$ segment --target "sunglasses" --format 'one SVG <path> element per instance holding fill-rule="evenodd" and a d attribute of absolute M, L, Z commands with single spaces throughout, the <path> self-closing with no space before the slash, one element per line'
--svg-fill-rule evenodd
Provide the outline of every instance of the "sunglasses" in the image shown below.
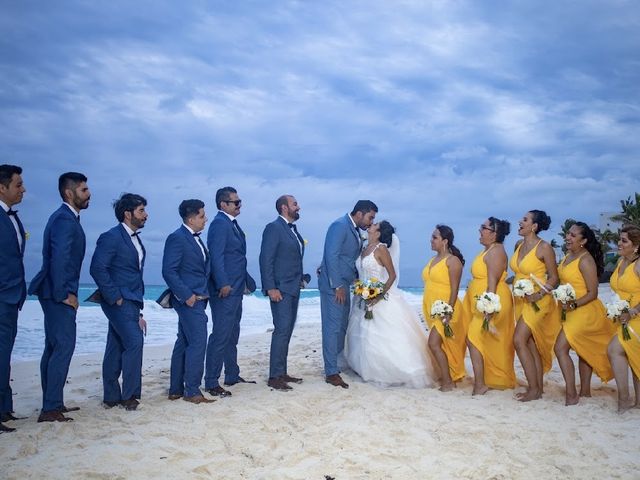
<path fill-rule="evenodd" d="M 495 232 L 495 229 L 489 227 L 483 224 L 479 226 L 481 230 L 486 230 L 491 232 Z"/>
<path fill-rule="evenodd" d="M 242 202 L 243 201 L 239 199 L 237 200 L 223 200 L 224 202 L 230 204 L 234 204 L 237 208 Z"/>

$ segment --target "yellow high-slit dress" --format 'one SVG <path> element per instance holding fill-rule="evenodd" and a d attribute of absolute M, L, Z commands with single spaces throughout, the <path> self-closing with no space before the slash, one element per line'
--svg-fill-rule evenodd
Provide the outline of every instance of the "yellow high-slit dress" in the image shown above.
<path fill-rule="evenodd" d="M 442 348 L 446 355 L 449 365 L 449 373 L 454 382 L 467 376 L 464 361 L 466 346 L 466 327 L 462 313 L 462 305 L 458 298 L 453 306 L 454 312 L 449 324 L 453 332 L 453 337 L 445 337 L 444 326 L 439 318 L 431 318 L 431 308 L 436 299 L 449 303 L 451 294 L 451 287 L 448 267 L 446 263 L 449 255 L 441 260 L 432 267 L 433 257 L 423 270 L 422 277 L 424 282 L 423 305 L 423 314 L 429 328 L 435 328 L 442 339 Z"/>
<path fill-rule="evenodd" d="M 561 328 L 560 321 L 560 311 L 549 293 L 536 302 L 539 311 L 535 310 L 533 304 L 520 297 L 514 297 L 514 309 L 516 322 L 521 318 L 530 329 L 542 362 L 543 372 L 547 372 L 552 368 L 553 349 L 558 334 Z M 547 275 L 545 263 L 537 257 L 535 253 L 540 242 L 524 256 L 518 263 L 522 242 L 517 248 L 510 260 L 510 268 L 515 274 L 514 283 L 522 279 L 531 280 L 536 294 L 541 289 L 529 275 L 534 274 L 543 284 L 547 279 Z"/>
<path fill-rule="evenodd" d="M 631 307 L 635 306 L 640 299 L 640 279 L 635 271 L 635 264 L 637 261 L 628 265 L 623 274 L 619 277 L 619 262 L 610 279 L 610 285 L 613 291 L 622 299 L 628 301 Z M 627 356 L 629 363 L 636 378 L 640 378 L 640 337 L 640 316 L 636 315 L 628 323 L 631 339 L 624 341 L 621 324 L 617 324 L 617 334 L 619 342 L 622 346 Z"/>
<path fill-rule="evenodd" d="M 491 323 L 495 328 L 496 332 L 482 330 L 483 316 L 476 308 L 476 297 L 486 291 L 488 287 L 488 271 L 484 258 L 489 249 L 476 256 L 471 266 L 472 279 L 467 289 L 463 304 L 463 314 L 466 319 L 470 319 L 467 338 L 481 353 L 484 361 L 484 380 L 486 385 L 491 388 L 498 389 L 514 388 L 516 384 L 514 365 L 515 352 L 513 342 L 515 324 L 511 291 L 505 281 L 507 272 L 503 273 L 497 285 L 496 294 L 500 297 L 501 305 L 501 311 L 492 315 Z"/>
<path fill-rule="evenodd" d="M 615 326 L 612 321 L 607 318 L 605 309 L 601 301 L 596 299 L 575 309 L 566 311 L 566 320 L 561 325 L 570 346 L 580 357 L 590 365 L 604 383 L 613 378 L 613 373 L 607 355 L 608 344 L 615 333 Z M 571 283 L 578 299 L 585 295 L 587 291 L 585 280 L 579 268 L 581 256 L 565 265 L 566 256 L 560 264 L 558 270 L 561 284 Z"/>

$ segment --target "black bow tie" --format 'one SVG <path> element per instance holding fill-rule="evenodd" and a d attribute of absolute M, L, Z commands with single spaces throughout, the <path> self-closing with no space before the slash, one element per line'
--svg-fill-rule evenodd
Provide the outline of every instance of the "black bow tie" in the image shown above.
<path fill-rule="evenodd" d="M 10 207 L 9 210 L 7 212 L 8 215 L 11 216 L 16 216 L 18 212 L 17 210 L 12 210 Z"/>
<path fill-rule="evenodd" d="M 140 233 L 141 232 L 137 232 L 137 231 L 133 233 L 132 232 L 131 237 L 138 237 Z"/>
<path fill-rule="evenodd" d="M 202 232 L 198 232 L 191 234 L 195 237 L 200 237 L 201 233 Z"/>
<path fill-rule="evenodd" d="M 297 230 L 296 225 L 293 223 L 288 223 L 289 228 L 292 228 L 293 230 Z"/>

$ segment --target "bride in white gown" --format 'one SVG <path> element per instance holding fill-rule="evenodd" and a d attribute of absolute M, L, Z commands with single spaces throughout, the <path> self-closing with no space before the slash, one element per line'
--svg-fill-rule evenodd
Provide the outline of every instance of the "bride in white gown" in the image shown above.
<path fill-rule="evenodd" d="M 427 345 L 427 334 L 416 313 L 404 298 L 403 294 L 397 287 L 397 276 L 399 256 L 399 241 L 392 226 L 386 220 L 371 226 L 368 231 L 368 245 L 356 262 L 360 280 L 367 280 L 373 277 L 385 283 L 387 299 L 373 300 L 373 319 L 365 319 L 364 302 L 360 302 L 359 297 L 354 296 L 346 335 L 345 356 L 348 364 L 364 381 L 378 384 L 382 386 L 403 386 L 420 388 L 434 385 L 434 372 Z"/>

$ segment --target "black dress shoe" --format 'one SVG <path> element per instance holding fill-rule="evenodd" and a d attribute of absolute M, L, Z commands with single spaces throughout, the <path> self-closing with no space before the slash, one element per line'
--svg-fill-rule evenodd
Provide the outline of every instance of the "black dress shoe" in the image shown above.
<path fill-rule="evenodd" d="M 9 427 L 8 427 L 1 423 L 0 424 L 0 433 L 4 433 L 13 432 L 17 429 Z"/>
<path fill-rule="evenodd" d="M 80 409 L 80 407 L 70 407 L 64 406 L 59 410 L 63 413 L 67 413 L 77 411 L 81 410 Z"/>
<path fill-rule="evenodd" d="M 224 397 L 231 396 L 232 394 L 230 391 L 226 390 L 220 386 L 217 386 L 206 390 L 210 395 Z"/>
<path fill-rule="evenodd" d="M 42 412 L 41 413 L 37 421 L 38 423 L 45 422 L 66 422 L 73 421 L 73 419 L 69 417 L 65 417 L 62 412 L 57 410 L 52 411 Z"/>
<path fill-rule="evenodd" d="M 11 421 L 26 419 L 28 417 L 16 417 L 11 413 L 13 412 L 5 412 L 7 413 L 2 413 L 0 416 L 0 422 L 4 422 Z"/>
<path fill-rule="evenodd" d="M 120 405 L 121 402 L 115 401 L 103 401 L 103 404 L 104 408 L 109 409 L 110 409 L 116 406 Z"/>
<path fill-rule="evenodd" d="M 128 400 L 122 401 L 121 403 L 125 410 L 130 411 L 135 411 L 139 405 L 139 401 L 135 398 L 131 398 Z"/>
<path fill-rule="evenodd" d="M 234 382 L 229 382 L 225 381 L 224 384 L 226 386 L 232 386 L 238 383 L 247 383 L 256 384 L 256 381 L 248 380 L 243 379 L 242 377 L 238 377 L 238 379 Z"/>

